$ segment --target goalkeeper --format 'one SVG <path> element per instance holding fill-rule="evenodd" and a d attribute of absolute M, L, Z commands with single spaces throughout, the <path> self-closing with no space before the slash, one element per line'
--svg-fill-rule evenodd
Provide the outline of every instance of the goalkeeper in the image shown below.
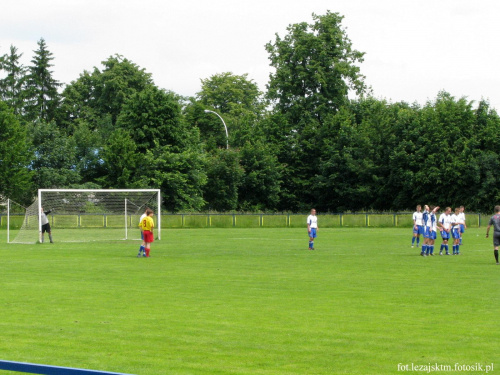
<path fill-rule="evenodd" d="M 154 224 L 152 217 L 154 214 L 152 210 L 147 208 L 146 213 L 146 217 L 139 223 L 139 227 L 142 229 L 143 233 L 143 239 L 145 243 L 145 247 L 146 257 L 150 257 L 150 250 L 151 244 L 154 240 L 153 232 Z"/>
<path fill-rule="evenodd" d="M 49 221 L 47 217 L 47 215 L 51 213 L 53 211 L 51 210 L 44 212 L 43 207 L 41 209 L 41 214 L 42 234 L 41 241 L 43 244 L 44 240 L 44 233 L 47 232 L 49 236 L 50 243 L 53 243 L 53 241 L 51 233 L 51 229 Z"/>

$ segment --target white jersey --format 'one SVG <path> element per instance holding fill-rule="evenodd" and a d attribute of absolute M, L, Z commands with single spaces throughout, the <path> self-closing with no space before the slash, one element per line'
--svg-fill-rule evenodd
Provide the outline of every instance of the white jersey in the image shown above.
<path fill-rule="evenodd" d="M 432 212 L 424 211 L 423 218 L 424 216 L 424 225 L 433 231 L 436 231 L 437 227 L 436 217 L 434 213 L 435 212 Z"/>
<path fill-rule="evenodd" d="M 464 225 L 465 223 L 465 213 L 461 212 L 457 215 L 459 222 L 458 220 L 459 224 L 460 224 Z"/>
<path fill-rule="evenodd" d="M 452 229 L 460 229 L 459 217 L 458 216 L 460 215 L 452 214 L 450 220 L 453 225 Z"/>
<path fill-rule="evenodd" d="M 444 213 L 442 213 L 439 218 L 439 221 L 444 229 L 450 229 L 451 227 L 451 215 L 448 215 Z"/>
<path fill-rule="evenodd" d="M 49 223 L 49 221 L 44 211 L 43 213 L 42 211 L 41 216 L 41 224 L 44 225 Z"/>
<path fill-rule="evenodd" d="M 437 223 L 436 216 L 434 212 L 433 212 L 429 215 L 431 216 L 431 220 L 432 224 L 431 229 L 434 233 L 435 232 L 437 231 Z"/>
<path fill-rule="evenodd" d="M 423 226 L 423 213 L 421 212 L 414 212 L 413 216 L 414 224 L 415 225 L 419 226 Z"/>
<path fill-rule="evenodd" d="M 140 224 L 141 222 L 142 224 L 143 219 L 148 216 L 146 214 L 145 212 L 144 214 L 142 214 L 139 221 L 139 226 Z"/>
<path fill-rule="evenodd" d="M 307 219 L 307 223 L 310 227 L 311 228 L 318 228 L 317 223 L 317 216 L 315 215 L 309 215 Z"/>
<path fill-rule="evenodd" d="M 423 225 L 430 228 L 432 227 L 432 223 L 430 213 L 428 211 L 424 211 L 422 216 L 423 218 Z"/>

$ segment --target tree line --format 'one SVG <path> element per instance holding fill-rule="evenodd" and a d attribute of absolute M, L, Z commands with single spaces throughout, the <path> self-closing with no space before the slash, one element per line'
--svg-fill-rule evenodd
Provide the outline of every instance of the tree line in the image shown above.
<path fill-rule="evenodd" d="M 487 212 L 500 201 L 499 166 L 500 119 L 496 111 L 484 100 L 477 103 L 442 92 L 424 105 L 388 101 L 374 97 L 359 69 L 365 53 L 355 50 L 342 24 L 343 16 L 328 11 L 325 15 L 313 15 L 313 23 L 290 24 L 284 36 L 277 35 L 265 46 L 273 70 L 264 93 L 247 74 L 218 73 L 201 81 L 201 90 L 192 97 L 184 97 L 155 85 L 151 74 L 122 55 L 110 56 L 91 71 L 85 71 L 73 81 L 64 85 L 53 78 L 54 57 L 43 38 L 39 40 L 29 67 L 21 63 L 22 55 L 14 45 L 0 58 L 0 194 L 22 203 L 31 202 L 37 188 L 161 188 L 165 209 L 172 211 L 306 211 L 315 206 L 320 211 L 398 210 L 411 209 L 417 204 L 464 205 L 470 210 Z M 228 126 L 228 140 L 220 118 L 205 110 L 216 111 Z"/>

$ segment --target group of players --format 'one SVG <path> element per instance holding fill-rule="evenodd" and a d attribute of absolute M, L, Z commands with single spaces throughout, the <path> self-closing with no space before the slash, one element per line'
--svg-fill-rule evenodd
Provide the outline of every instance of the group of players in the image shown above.
<path fill-rule="evenodd" d="M 412 249 L 416 241 L 416 246 L 419 247 L 420 235 L 423 235 L 424 239 L 420 255 L 423 256 L 433 256 L 434 246 L 438 229 L 442 239 L 439 255 L 443 255 L 443 249 L 446 255 L 450 255 L 448 240 L 453 239 L 452 255 L 459 255 L 462 242 L 462 236 L 466 228 L 464 206 L 457 207 L 452 215 L 452 208 L 447 207 L 444 212 L 440 215 L 438 220 L 436 220 L 436 213 L 439 209 L 439 206 L 431 206 L 425 205 L 423 213 L 420 205 L 417 205 L 416 210 L 413 215 L 413 226 Z M 494 229 L 493 243 L 495 260 L 497 265 L 500 265 L 499 258 L 500 236 L 500 204 L 495 207 L 495 213 L 490 220 L 486 232 L 486 238 L 488 238 L 490 229 L 493 225 Z"/>
<path fill-rule="evenodd" d="M 423 235 L 423 242 L 420 256 L 434 256 L 434 246 L 438 231 L 440 232 L 442 240 L 439 255 L 443 255 L 444 250 L 446 255 L 450 255 L 449 250 L 449 241 L 451 238 L 453 242 L 452 249 L 452 255 L 459 255 L 462 242 L 462 236 L 466 228 L 464 206 L 456 207 L 453 214 L 451 208 L 448 206 L 436 221 L 436 213 L 440 207 L 438 206 L 431 206 L 425 205 L 423 213 L 421 205 L 417 205 L 416 210 L 413 215 L 413 226 L 412 249 L 416 241 L 416 246 L 419 247 L 420 240 L 420 236 Z"/>

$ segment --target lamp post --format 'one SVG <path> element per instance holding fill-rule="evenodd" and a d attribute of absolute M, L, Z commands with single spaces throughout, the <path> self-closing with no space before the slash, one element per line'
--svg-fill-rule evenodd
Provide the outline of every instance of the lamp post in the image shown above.
<path fill-rule="evenodd" d="M 224 126 L 226 134 L 226 149 L 229 149 L 228 138 L 228 130 L 226 125 L 223 119 L 217 112 L 205 109 L 204 112 L 207 113 L 212 113 L 218 116 L 222 122 Z"/>

